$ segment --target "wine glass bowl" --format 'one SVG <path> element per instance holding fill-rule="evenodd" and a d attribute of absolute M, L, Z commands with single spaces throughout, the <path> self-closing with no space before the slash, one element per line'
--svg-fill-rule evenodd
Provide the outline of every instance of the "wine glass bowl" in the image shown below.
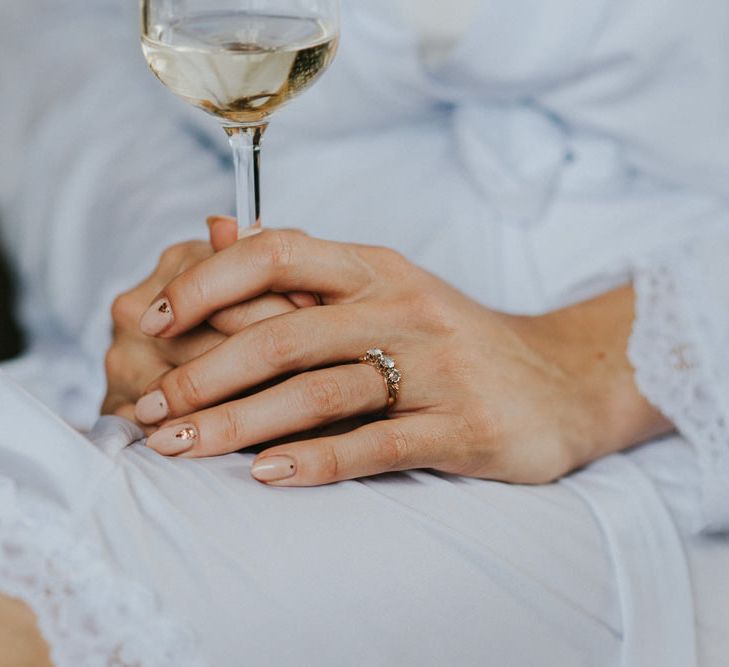
<path fill-rule="evenodd" d="M 160 81 L 179 97 L 217 117 L 230 137 L 236 165 L 239 224 L 260 225 L 260 195 L 259 176 L 260 142 L 271 115 L 313 84 L 330 65 L 336 53 L 339 40 L 339 0 L 142 0 L 142 47 L 149 66 Z"/>

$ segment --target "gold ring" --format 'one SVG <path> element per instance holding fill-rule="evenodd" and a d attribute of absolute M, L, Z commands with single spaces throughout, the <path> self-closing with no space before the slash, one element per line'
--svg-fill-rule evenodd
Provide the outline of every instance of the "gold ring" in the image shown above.
<path fill-rule="evenodd" d="M 382 375 L 386 383 L 388 394 L 388 402 L 385 410 L 388 411 L 394 407 L 398 400 L 402 375 L 400 371 L 396 368 L 396 362 L 379 348 L 369 349 L 366 354 L 359 358 L 359 362 L 372 366 Z"/>

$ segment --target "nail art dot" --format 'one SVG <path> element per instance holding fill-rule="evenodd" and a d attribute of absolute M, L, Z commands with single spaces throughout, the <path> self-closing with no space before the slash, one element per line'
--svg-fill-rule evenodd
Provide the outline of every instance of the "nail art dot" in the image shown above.
<path fill-rule="evenodd" d="M 168 314 L 170 312 L 170 308 L 169 304 L 165 301 L 163 302 L 162 302 L 158 309 L 159 312 L 164 314 Z"/>
<path fill-rule="evenodd" d="M 181 430 L 175 435 L 176 439 L 183 440 L 193 440 L 197 439 L 197 434 L 195 430 L 189 427 Z"/>

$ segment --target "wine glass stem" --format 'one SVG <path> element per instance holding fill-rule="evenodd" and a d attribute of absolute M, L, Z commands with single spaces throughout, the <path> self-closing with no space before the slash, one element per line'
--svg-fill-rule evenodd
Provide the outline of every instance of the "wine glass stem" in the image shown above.
<path fill-rule="evenodd" d="M 262 124 L 254 126 L 225 127 L 233 152 L 236 183 L 236 199 L 238 224 L 241 228 L 261 226 L 260 164 L 261 141 L 268 124 Z"/>

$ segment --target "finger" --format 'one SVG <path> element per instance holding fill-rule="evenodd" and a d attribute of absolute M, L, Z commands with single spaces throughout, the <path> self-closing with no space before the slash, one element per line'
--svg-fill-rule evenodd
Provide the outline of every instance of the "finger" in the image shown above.
<path fill-rule="evenodd" d="M 294 312 L 297 308 L 285 295 L 267 294 L 236 306 L 233 306 L 213 315 L 208 321 L 211 326 L 219 332 L 227 336 L 231 336 L 258 322 L 288 313 Z"/>
<path fill-rule="evenodd" d="M 138 333 L 139 329 L 139 322 L 150 302 L 172 279 L 195 264 L 212 255 L 212 250 L 209 244 L 200 241 L 177 244 L 166 249 L 161 256 L 159 262 L 152 275 L 130 290 L 118 296 L 112 306 L 112 315 L 115 325 L 122 329 L 128 329 Z"/>
<path fill-rule="evenodd" d="M 375 275 L 351 246 L 314 239 L 293 231 L 273 231 L 267 230 L 256 236 L 240 241 L 173 279 L 164 291 L 143 316 L 139 327 L 149 336 L 173 337 L 196 326 L 217 311 L 268 292 L 309 291 L 335 301 L 350 297 L 371 283 Z"/>
<path fill-rule="evenodd" d="M 307 308 L 322 305 L 321 299 L 312 293 L 304 292 L 289 292 L 286 296 L 292 304 L 299 308 Z"/>
<path fill-rule="evenodd" d="M 261 227 L 238 228 L 235 218 L 227 216 L 211 216 L 207 221 L 211 234 L 211 243 L 216 253 L 233 245 L 236 241 L 256 235 L 263 231 Z M 305 292 L 291 292 L 286 295 L 291 303 L 299 308 L 313 307 L 321 304 L 318 298 L 312 294 Z"/>
<path fill-rule="evenodd" d="M 170 371 L 173 367 L 158 356 L 157 352 L 143 341 L 139 342 L 122 339 L 112 346 L 107 353 L 105 360 L 106 377 L 110 379 L 110 384 L 108 390 L 110 397 L 104 405 L 104 414 L 112 413 L 121 398 L 126 402 L 136 400 L 144 394 L 146 389 L 152 381 Z"/>
<path fill-rule="evenodd" d="M 150 438 L 147 445 L 160 453 L 168 456 L 184 454 L 188 457 L 208 457 L 232 452 L 246 447 L 271 441 L 359 415 L 381 411 L 387 400 L 387 391 L 381 379 L 364 365 L 349 365 L 301 374 L 252 396 L 191 415 L 173 423 L 167 424 Z"/>
<path fill-rule="evenodd" d="M 158 354 L 161 359 L 172 367 L 181 366 L 205 354 L 227 340 L 228 335 L 204 325 L 183 336 L 168 340 L 162 339 L 153 339 Z M 160 376 L 156 375 L 150 379 L 144 389 L 153 380 Z M 168 368 L 164 372 L 172 369 Z"/>
<path fill-rule="evenodd" d="M 322 485 L 384 473 L 420 468 L 438 468 L 447 453 L 452 440 L 447 433 L 448 422 L 439 415 L 417 415 L 398 419 L 378 421 L 351 432 L 339 436 L 316 439 L 274 447 L 259 455 L 252 468 L 252 475 L 260 481 L 271 485 L 305 487 Z"/>
<path fill-rule="evenodd" d="M 206 220 L 210 233 L 210 240 L 214 251 L 219 252 L 233 245 L 238 239 L 238 227 L 236 219 L 228 216 L 211 216 Z"/>
<path fill-rule="evenodd" d="M 346 306 L 325 306 L 314 309 L 303 309 L 255 324 L 228 339 L 205 355 L 169 372 L 157 382 L 139 402 L 137 416 L 143 423 L 157 423 L 167 418 L 187 415 L 287 374 L 355 360 L 371 347 L 373 340 L 384 340 L 392 334 L 386 323 L 378 323 L 366 306 L 353 304 Z M 370 328 L 364 328 L 358 322 L 369 322 Z M 374 369 L 370 368 L 371 373 L 378 374 Z"/>
<path fill-rule="evenodd" d="M 112 414 L 125 419 L 135 424 L 144 432 L 145 436 L 149 436 L 153 434 L 155 430 L 154 428 L 140 424 L 136 421 L 134 413 L 134 403 L 126 403 L 119 406 Z"/>
<path fill-rule="evenodd" d="M 238 240 L 262 233 L 262 228 L 255 228 L 239 229 L 235 218 L 224 216 L 210 216 L 207 221 L 210 231 L 211 244 L 216 252 L 226 249 L 232 245 Z M 321 304 L 319 298 L 307 292 L 294 292 L 286 294 L 286 297 L 275 295 L 275 301 L 280 304 L 285 305 L 285 298 L 297 308 L 313 307 Z M 235 317 L 229 319 L 231 308 L 220 313 L 221 317 L 214 315 L 215 322 L 213 326 L 220 331 L 230 336 L 244 327 L 238 324 Z M 260 315 L 254 315 L 252 319 L 246 317 L 246 325 L 256 321 L 291 311 L 291 308 L 280 308 L 272 307 L 268 309 L 263 309 Z"/>

